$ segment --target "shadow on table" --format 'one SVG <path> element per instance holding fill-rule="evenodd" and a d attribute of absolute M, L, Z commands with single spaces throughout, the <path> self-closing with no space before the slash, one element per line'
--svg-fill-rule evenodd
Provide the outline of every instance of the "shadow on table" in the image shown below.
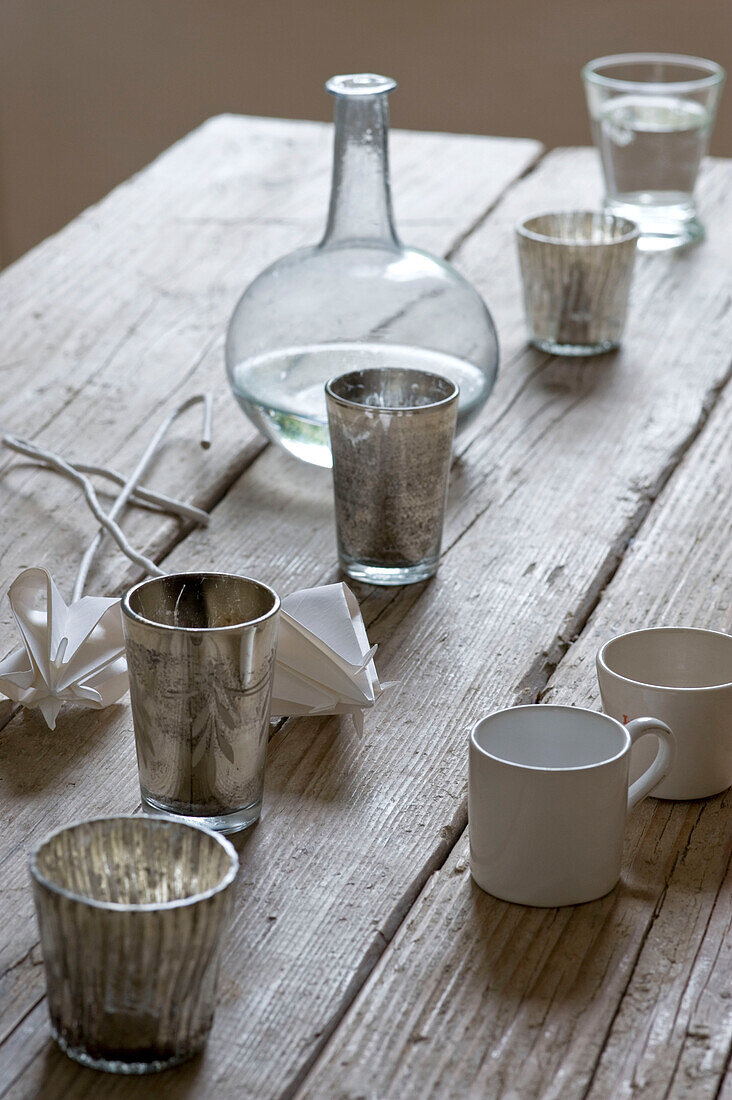
<path fill-rule="evenodd" d="M 613 384 L 620 360 L 620 348 L 597 356 L 581 357 L 569 357 L 549 356 L 534 349 L 528 349 L 527 354 L 528 365 L 534 373 L 534 380 L 540 388 L 554 392 L 562 392 L 579 397 Z"/>
<path fill-rule="evenodd" d="M 270 447 L 231 489 L 226 498 L 226 523 L 232 531 L 241 531 L 243 536 L 242 549 L 247 558 L 252 558 L 251 540 L 275 552 L 284 532 L 292 532 L 294 541 L 286 548 L 290 554 L 300 552 L 310 532 L 333 522 L 332 481 L 330 470 L 306 464 L 274 446 Z M 273 529 L 278 533 L 278 540 L 273 542 Z"/>
<path fill-rule="evenodd" d="M 619 887 L 604 898 L 579 906 L 548 909 L 516 905 L 493 898 L 471 881 L 469 902 L 470 924 L 481 933 L 473 936 L 476 954 L 470 977 L 470 986 L 486 990 L 485 1016 L 486 1028 L 495 1019 L 522 1017 L 531 1026 L 537 1026 L 551 1009 L 556 1012 L 586 999 L 588 986 L 593 984 L 591 973 L 597 964 L 598 981 L 606 963 L 602 961 L 606 950 L 612 955 L 611 945 L 605 941 L 612 913 L 617 903 Z M 578 969 L 578 958 L 586 969 L 581 978 Z"/>
<path fill-rule="evenodd" d="M 197 1097 L 201 1095 L 198 1080 L 203 1067 L 205 1050 L 186 1063 L 160 1073 L 138 1076 L 116 1075 L 82 1067 L 62 1053 L 50 1037 L 45 1048 L 39 1055 L 36 1072 L 41 1077 L 33 1094 L 34 1100 L 52 1100 L 102 1097 L 106 1100 L 115 1100 L 122 1097 L 126 1100 L 174 1097 L 178 1100 L 188 1097 Z"/>
<path fill-rule="evenodd" d="M 349 716 L 304 716 L 287 720 L 274 735 L 269 743 L 265 781 L 264 806 L 266 811 L 268 794 L 274 794 L 293 799 L 323 803 L 350 802 L 355 796 L 363 779 L 359 767 L 359 759 L 365 740 L 357 732 Z"/>
<path fill-rule="evenodd" d="M 84 779 L 86 757 L 100 742 L 109 741 L 110 745 L 119 746 L 120 729 L 127 709 L 124 704 L 114 704 L 102 712 L 89 710 L 74 706 L 65 706 L 58 718 L 55 730 L 49 729 L 39 711 L 22 709 L 0 733 L 0 772 L 6 796 L 31 796 L 54 785 L 60 779 L 65 778 L 74 785 Z M 134 741 L 130 727 L 129 738 L 129 750 L 134 760 Z"/>

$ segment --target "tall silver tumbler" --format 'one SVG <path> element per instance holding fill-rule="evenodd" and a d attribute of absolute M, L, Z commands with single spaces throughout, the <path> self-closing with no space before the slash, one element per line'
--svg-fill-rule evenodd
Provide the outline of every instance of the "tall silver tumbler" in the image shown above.
<path fill-rule="evenodd" d="M 325 388 L 332 451 L 336 526 L 340 566 L 346 574 L 359 581 L 379 585 L 399 585 L 419 582 L 433 575 L 438 567 L 459 391 L 455 382 L 430 372 L 415 369 L 384 367 L 351 372 L 329 380 Z"/>
<path fill-rule="evenodd" d="M 121 600 L 142 801 L 147 812 L 174 814 L 229 834 L 253 824 L 260 817 L 280 599 L 271 588 L 257 581 L 230 574 L 202 572 L 168 575 L 139 583 Z"/>

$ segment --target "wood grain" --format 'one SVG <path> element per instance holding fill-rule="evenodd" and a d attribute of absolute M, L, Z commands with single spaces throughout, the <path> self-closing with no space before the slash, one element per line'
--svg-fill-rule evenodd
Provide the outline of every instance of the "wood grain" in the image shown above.
<path fill-rule="evenodd" d="M 517 216 L 567 201 L 592 202 L 597 189 L 594 161 L 586 151 L 554 154 L 506 197 L 459 251 L 458 262 L 483 290 L 495 311 L 504 350 L 503 371 L 494 401 L 466 440 L 453 470 L 444 559 L 436 582 L 393 593 L 361 593 L 383 677 L 402 681 L 369 718 L 362 741 L 344 724 L 325 719 L 286 723 L 272 741 L 262 825 L 240 842 L 243 866 L 235 924 L 227 948 L 222 999 L 205 1059 L 155 1082 L 156 1095 L 291 1096 L 307 1075 L 431 875 L 441 866 L 465 825 L 465 733 L 483 710 L 537 694 L 599 598 L 656 496 L 699 432 L 729 372 L 730 315 L 724 313 L 730 230 L 723 203 L 732 173 L 725 163 L 711 164 L 702 188 L 711 235 L 707 246 L 683 257 L 647 257 L 639 266 L 631 325 L 623 351 L 602 361 L 569 363 L 526 350 L 511 229 Z M 252 572 L 285 591 L 332 575 L 334 558 L 329 478 L 270 450 L 257 458 L 217 508 L 211 530 L 190 535 L 167 560 L 170 567 L 215 565 Z M 16 803 L 8 879 L 20 882 L 26 850 L 38 834 L 41 805 L 53 821 L 136 798 L 128 712 L 69 722 L 64 743 L 46 766 L 48 790 L 26 789 Z M 26 971 L 13 1012 L 27 1014 L 2 1047 L 2 1078 L 12 1095 L 81 1096 L 95 1079 L 57 1054 L 47 1039 L 41 980 Z M 654 819 L 629 857 L 643 886 L 632 897 L 644 914 L 668 869 L 668 851 L 655 852 L 668 822 L 644 806 L 638 812 Z M 508 967 L 530 982 L 530 960 L 565 948 L 559 919 L 542 936 L 542 918 L 521 935 Z M 58 773 L 88 752 L 94 756 L 76 790 L 63 787 Z M 14 961 L 33 951 L 27 907 L 24 928 L 13 927 Z M 365 1043 L 358 1065 L 372 1087 L 382 1055 Z M 146 1094 L 140 1082 L 109 1081 L 108 1097 Z M 631 967 L 634 955 L 615 955 L 611 936 L 604 944 L 607 965 Z M 7 762 L 18 759 L 21 728 L 9 727 Z M 693 822 L 671 826 L 679 852 Z M 524 1018 L 523 1044 L 537 1034 L 536 1016 Z M 603 966 L 584 979 L 604 991 Z M 497 917 L 498 937 L 510 932 L 511 920 Z M 602 929 L 590 920 L 583 935 L 592 940 Z M 100 776 L 101 790 L 92 789 L 88 776 Z"/>
<path fill-rule="evenodd" d="M 196 446 L 193 419 L 177 427 L 165 449 L 164 488 L 210 508 L 265 444 L 237 409 L 224 378 L 221 350 L 225 326 L 238 294 L 257 271 L 279 255 L 320 235 L 327 207 L 332 135 L 328 125 L 227 117 L 212 120 L 71 225 L 3 273 L 3 427 L 75 456 L 129 469 L 164 414 L 179 397 L 209 386 L 215 393 L 215 441 L 207 455 Z M 43 834 L 54 822 L 100 809 L 129 809 L 136 801 L 134 768 L 123 783 L 112 762 L 109 737 L 119 744 L 121 715 L 125 752 L 131 747 L 127 708 L 114 708 L 104 719 L 72 712 L 53 735 L 34 716 L 22 715 L 0 742 L 0 789 L 7 810 L 0 849 L 0 861 L 15 860 L 16 875 L 5 881 L 9 917 L 0 946 L 0 1035 L 15 1026 L 40 993 L 38 959 L 28 945 L 35 936 L 23 867 L 28 837 Z M 504 188 L 538 156 L 541 146 L 531 141 L 399 133 L 391 135 L 395 202 L 407 239 L 439 252 L 449 252 L 489 210 Z M 0 508 L 14 520 L 0 528 L 0 579 L 4 590 L 21 567 L 47 564 L 64 591 L 69 589 L 83 549 L 96 528 L 74 489 L 50 473 L 31 471 L 4 452 L 0 453 Z M 158 558 L 186 533 L 185 526 L 136 510 L 125 524 L 133 541 Z M 121 591 L 134 575 L 126 560 L 106 550 L 90 580 L 89 592 Z M 0 606 L 0 652 L 18 645 L 6 600 Z M 94 776 L 91 798 L 71 796 L 82 776 Z M 4 702 L 0 718 L 8 719 L 10 707 Z"/>
<path fill-rule="evenodd" d="M 145 171 L 3 273 L 0 282 L 4 305 L 0 362 L 2 428 L 80 460 L 95 461 L 129 471 L 166 412 L 190 393 L 209 388 L 215 394 L 214 447 L 204 454 L 197 445 L 198 413 L 192 412 L 175 429 L 151 481 L 209 509 L 265 444 L 231 399 L 224 372 L 222 348 L 226 325 L 239 294 L 262 268 L 293 247 L 319 239 L 324 225 L 330 178 L 332 128 L 323 124 L 225 117 L 213 119 L 167 152 Z M 396 132 L 392 136 L 395 206 L 408 240 L 439 253 L 449 252 L 488 211 L 506 186 L 535 160 L 541 146 L 531 141 Z M 0 511 L 14 520 L 0 528 L 0 590 L 26 565 L 48 565 L 64 592 L 70 588 L 81 554 L 96 528 L 76 489 L 49 473 L 33 471 L 0 448 Z M 187 532 L 177 521 L 135 509 L 125 524 L 132 541 L 157 558 Z M 127 560 L 107 550 L 89 581 L 89 592 L 116 592 L 127 575 Z M 0 654 L 16 644 L 6 600 L 0 602 Z"/>
<path fill-rule="evenodd" d="M 547 911 L 511 906 L 485 895 L 470 879 L 468 838 L 465 833 L 443 868 L 434 875 L 297 1097 L 406 1097 L 439 1096 L 529 1098 L 714 1097 L 732 1048 L 732 1008 L 730 1004 L 732 794 L 697 803 L 670 803 L 647 799 L 630 818 L 621 885 L 608 897 L 584 906 Z M 732 387 L 728 387 L 709 424 L 659 498 L 581 636 L 561 662 L 542 700 L 601 708 L 593 663 L 596 650 L 609 636 L 643 625 L 687 625 L 732 630 L 732 512 L 729 493 L 732 464 Z"/>

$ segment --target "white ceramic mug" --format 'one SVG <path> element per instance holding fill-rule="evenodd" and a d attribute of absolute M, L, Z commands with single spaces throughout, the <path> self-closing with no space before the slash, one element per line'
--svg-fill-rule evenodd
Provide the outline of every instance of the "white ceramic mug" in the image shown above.
<path fill-rule="evenodd" d="M 481 888 L 501 899 L 526 905 L 550 907 L 588 902 L 609 892 L 619 880 L 626 814 L 660 782 L 670 769 L 674 753 L 674 739 L 667 726 L 655 719 L 641 718 L 625 726 L 606 715 L 580 708 L 538 704 L 501 710 L 480 720 L 471 731 L 469 769 L 469 825 L 472 877 Z M 628 789 L 630 745 L 648 731 L 658 737 L 658 751 L 650 768 Z"/>
<path fill-rule="evenodd" d="M 597 673 L 605 713 L 625 723 L 640 715 L 654 715 L 669 725 L 675 736 L 677 751 L 674 765 L 669 775 L 654 791 L 654 796 L 669 799 L 694 799 L 712 796 L 732 785 L 732 635 L 702 629 L 665 627 L 631 632 L 614 638 L 603 645 L 597 656 Z M 639 774 L 647 764 L 652 748 L 643 741 L 632 749 L 631 776 Z"/>

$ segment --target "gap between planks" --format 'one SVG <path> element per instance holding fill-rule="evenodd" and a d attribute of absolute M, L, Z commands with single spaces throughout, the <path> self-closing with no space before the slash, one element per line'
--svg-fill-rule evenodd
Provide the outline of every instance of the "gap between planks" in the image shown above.
<path fill-rule="evenodd" d="M 249 440 L 239 460 L 228 464 L 222 476 L 196 494 L 194 503 L 204 510 L 212 512 L 237 481 L 271 444 L 256 432 L 254 438 Z M 158 303 L 154 298 L 133 322 L 127 325 L 95 373 L 84 378 L 82 386 L 72 390 L 28 436 L 34 440 L 53 424 L 75 401 L 85 386 L 108 367 L 140 325 L 143 319 Z M 507 191 L 528 174 L 534 170 L 545 154 L 543 148 L 537 143 L 526 166 L 500 189 L 466 228 L 455 231 L 455 235 L 441 250 L 446 259 L 452 256 L 486 220 Z M 190 534 L 196 527 L 190 523 L 176 524 L 163 516 L 160 521 L 162 527 L 154 535 L 145 552 L 160 565 Z M 206 138 L 205 130 L 212 125 L 222 127 L 227 123 L 226 116 L 213 120 L 166 152 L 154 163 L 156 172 L 170 157 L 179 156 L 183 146 Z M 187 369 L 185 378 L 177 382 L 178 389 L 195 374 L 222 335 L 214 333 L 196 359 Z M 19 712 L 20 708 L 0 697 L 0 734 Z M 105 205 L 117 203 L 123 190 L 143 179 L 149 168 L 118 188 L 92 211 L 104 210 Z M 123 580 L 108 591 L 112 595 L 120 594 L 145 574 L 127 569 Z M 153 420 L 159 411 L 161 417 L 170 404 L 169 393 L 148 411 L 148 420 Z M 39 474 L 50 482 L 49 499 L 58 480 L 55 474 L 45 471 Z M 117 553 L 108 536 L 102 554 Z M 9 467 L 12 459 L 6 454 L 0 462 L 0 470 Z M 130 441 L 140 426 L 136 424 L 124 441 Z M 36 251 L 40 254 L 47 242 L 43 242 Z M 28 463 L 14 462 L 14 467 L 19 468 Z M 128 512 L 134 517 L 138 510 L 133 507 Z M 262 219 L 254 218 L 255 225 L 262 225 Z M 90 212 L 84 212 L 78 220 L 86 218 Z M 324 131 L 327 127 L 321 124 L 317 128 Z M 274 220 L 273 224 L 281 225 L 281 221 Z M 94 456 L 86 456 L 90 462 Z M 311 216 L 307 202 L 307 213 Z M 17 266 L 23 263 L 22 257 Z"/>
<path fill-rule="evenodd" d="M 182 374 L 190 390 L 215 389 L 216 442 L 208 457 L 183 442 L 183 430 L 172 433 L 166 453 L 166 489 L 204 504 L 218 485 L 242 469 L 244 450 L 263 444 L 229 395 L 220 359 L 225 326 L 242 288 L 275 257 L 317 238 L 326 209 L 331 162 L 332 128 L 320 123 L 223 117 L 211 120 L 58 234 L 0 275 L 6 309 L 3 422 L 18 435 L 39 438 L 47 447 L 63 451 L 80 446 L 79 425 L 84 425 L 83 445 L 98 460 L 128 468 L 147 439 L 151 417 L 179 397 Z M 440 255 L 536 154 L 537 144 L 528 141 L 393 132 L 396 204 L 404 204 L 421 225 L 416 243 Z M 7 584 L 25 565 L 49 563 L 62 590 L 70 583 L 77 554 L 94 533 L 94 521 L 78 504 L 78 491 L 43 472 L 21 469 L 9 455 L 0 455 L 0 509 L 12 512 L 16 523 L 0 535 L 0 573 Z M 175 521 L 134 510 L 126 521 L 131 542 L 162 551 Z M 130 566 L 110 545 L 90 580 L 99 592 L 111 591 Z M 7 604 L 1 603 L 0 620 L 9 640 L 15 634 Z M 237 224 L 220 226 L 216 219 L 238 214 Z M 204 225 L 185 221 L 202 213 L 210 216 Z M 445 193 L 453 195 L 452 207 L 445 208 Z"/>
<path fill-rule="evenodd" d="M 570 636 L 558 635 L 548 653 L 529 670 L 517 690 L 513 705 L 521 703 L 539 703 L 549 682 L 574 642 L 579 640 L 589 621 L 623 562 L 631 541 L 642 533 L 644 525 L 650 520 L 654 504 L 700 436 L 722 394 L 732 378 L 732 363 L 723 381 L 711 388 L 695 427 L 663 471 L 608 555 L 606 566 L 597 576 L 572 621 Z M 466 798 L 452 820 L 450 834 L 425 864 L 384 927 L 382 951 L 372 951 L 364 960 L 345 997 L 322 1045 L 291 1085 L 281 1093 L 281 1100 L 291 1100 L 307 1083 L 307 1079 L 346 1016 L 351 1006 L 400 928 L 409 917 L 418 898 L 432 877 L 443 868 L 468 826 Z M 657 917 L 656 911 L 643 937 L 638 957 Z M 395 592 L 380 609 L 379 616 L 396 597 Z M 595 1071 L 583 1095 L 589 1095 Z M 612 1021 L 620 1009 L 622 995 Z M 631 970 L 626 986 L 630 984 L 633 974 Z M 668 875 L 669 880 L 673 871 L 673 866 Z"/>
<path fill-rule="evenodd" d="M 370 611 L 374 611 L 375 613 L 371 619 L 372 622 L 377 620 L 380 616 L 385 610 L 388 605 L 384 606 L 379 606 L 378 603 L 374 604 L 374 601 L 367 601 L 367 605 Z M 650 509 L 652 501 L 648 496 L 641 507 L 646 507 L 646 509 Z M 687 434 L 684 439 L 687 444 L 690 438 L 690 433 L 693 438 L 693 428 L 692 432 Z M 606 573 L 606 564 L 608 559 L 606 557 L 606 563 L 602 567 L 599 573 Z M 638 516 L 638 512 L 636 511 L 632 522 L 636 522 Z M 669 464 L 665 467 L 665 471 L 670 476 Z M 360 968 L 357 972 L 359 978 L 361 978 Z M 678 451 L 674 454 L 674 460 L 678 455 Z M 384 938 L 383 934 L 379 933 L 380 934 L 382 942 Z M 415 594 L 415 599 L 418 598 L 419 593 Z M 398 910 L 394 909 L 391 913 L 395 913 Z M 408 893 L 411 894 L 411 888 Z M 627 532 L 627 524 L 625 530 Z M 457 544 L 454 542 L 453 546 Z M 349 991 L 350 993 L 350 986 Z"/>
<path fill-rule="evenodd" d="M 240 463 L 227 469 L 225 477 L 219 480 L 210 491 L 197 494 L 195 504 L 212 514 L 232 487 L 244 474 L 272 445 L 258 434 L 248 445 Z M 506 193 L 521 179 L 534 172 L 546 153 L 538 145 L 533 157 L 525 168 L 505 185 L 466 229 L 459 231 L 444 251 L 446 257 L 452 256 L 488 218 Z M 161 566 L 175 549 L 185 541 L 196 528 L 195 524 L 185 523 L 166 531 L 160 532 L 152 548 L 147 550 L 150 557 Z M 0 733 L 19 714 L 22 708 L 0 699 Z M 50 425 L 75 399 L 80 391 L 74 391 L 30 436 L 34 438 Z M 139 570 L 130 567 L 121 583 L 113 588 L 111 595 L 120 594 L 145 574 Z M 44 995 L 37 1000 L 6 1034 L 2 1042 L 6 1043 L 44 999 Z M 112 359 L 131 332 L 128 327 L 107 358 Z M 33 1055 L 0 1095 L 5 1095 L 33 1060 Z M 330 568 L 317 583 L 337 579 L 337 570 Z M 18 960 L 0 974 L 0 981 L 23 961 Z M 271 728 L 270 738 L 274 736 L 286 722 L 285 718 Z M 57 478 L 53 473 L 44 471 L 42 477 L 47 475 L 52 487 Z M 159 402 L 160 415 L 169 402 Z M 108 552 L 111 544 L 108 538 L 104 552 Z M 37 939 L 29 950 L 39 947 Z M 190 373 L 201 363 L 197 361 Z"/>
<path fill-rule="evenodd" d="M 711 462 L 708 457 L 709 445 L 713 440 L 724 438 L 719 425 L 727 421 L 717 421 L 715 429 L 716 435 L 710 436 L 704 433 L 704 428 L 714 407 L 722 401 L 728 410 L 732 409 L 732 383 L 728 380 L 726 385 L 713 387 L 697 428 L 687 445 L 680 449 L 677 454 L 683 453 L 683 458 L 674 461 L 674 469 L 665 477 L 664 486 L 667 490 L 660 504 L 649 503 L 647 512 L 637 531 L 637 542 L 642 542 L 644 533 L 647 533 L 646 546 L 652 546 L 659 541 L 657 527 L 665 522 L 666 527 L 673 528 L 674 507 L 678 508 L 678 500 L 685 496 L 690 473 L 695 469 L 708 469 Z M 581 1094 L 585 1098 L 593 1095 L 596 1077 L 602 1066 L 602 1060 L 605 1053 L 606 1040 L 612 1035 L 616 1021 L 626 1007 L 625 999 L 634 982 L 638 981 L 643 985 L 647 984 L 648 979 L 638 978 L 638 967 L 647 946 L 650 948 L 660 922 L 669 920 L 666 910 L 667 894 L 677 878 L 682 874 L 681 868 L 692 847 L 697 829 L 701 827 L 711 828 L 706 818 L 702 821 L 707 805 L 706 801 L 701 803 L 693 803 L 688 806 L 688 814 L 695 814 L 695 819 L 691 822 L 682 847 L 676 851 L 673 859 L 665 872 L 663 880 L 659 886 L 654 906 L 647 923 L 634 948 L 634 955 L 622 986 L 618 992 L 618 998 L 615 1004 L 615 1008 L 604 1029 L 602 1041 L 598 1043 L 595 1060 L 591 1066 L 589 1078 L 583 1086 Z M 695 935 L 694 957 L 689 965 L 689 976 L 684 987 L 684 992 L 678 995 L 677 1002 L 680 1006 L 694 971 L 697 959 L 703 949 L 706 936 L 713 922 L 720 920 L 720 913 L 723 909 L 728 913 L 728 906 L 723 904 L 723 893 L 729 884 L 727 880 L 730 866 L 730 858 L 728 857 L 719 875 L 707 915 L 703 922 L 703 927 Z M 317 1091 L 313 1093 L 308 1092 L 308 1085 L 315 1074 L 317 1084 L 323 1085 L 322 1077 L 318 1082 L 317 1076 L 323 1064 L 327 1065 L 330 1057 L 331 1065 L 337 1056 L 338 1049 L 337 1042 L 338 1038 L 337 1029 L 331 1035 L 331 1046 L 323 1049 L 320 1064 L 313 1067 L 310 1073 L 301 1079 L 300 1087 L 303 1091 L 304 1096 L 319 1095 Z M 591 629 L 583 629 L 576 641 L 580 649 L 596 648 L 597 642 L 592 636 L 597 627 L 594 623 Z M 616 1096 L 617 1081 L 606 1079 L 597 1092 L 597 1097 L 602 1098 L 611 1095 Z M 677 816 L 687 811 L 682 804 L 658 803 L 660 813 L 673 813 Z M 722 1089 L 729 1062 L 732 1043 L 728 1040 L 724 1066 L 714 1095 L 719 1095 Z M 673 1065 L 677 1068 L 683 1064 L 687 1052 L 685 1044 L 681 1042 Z M 405 916 L 405 921 L 411 919 L 416 927 L 420 925 L 420 911 L 413 907 Z M 601 598 L 613 591 L 614 586 L 609 581 L 603 588 L 595 606 L 601 604 Z M 561 682 L 565 668 L 561 658 L 558 663 L 556 679 Z M 362 1020 L 353 1024 L 353 1035 L 358 1030 L 363 1031 L 368 1024 Z M 572 668 L 572 662 L 577 663 L 577 670 L 581 669 L 574 649 L 571 658 L 567 656 L 567 664 Z M 662 1095 L 671 1095 L 670 1091 L 676 1082 L 675 1068 L 668 1088 Z M 555 1097 L 562 1097 L 561 1084 L 557 1084 L 555 1091 L 546 1094 Z M 464 832 L 458 839 L 462 848 L 468 847 Z M 621 1036 L 634 1030 L 627 1023 L 620 1031 Z M 425 902 L 422 911 L 436 908 L 434 902 Z M 566 685 L 559 702 L 568 702 Z M 588 701 L 581 698 L 580 705 L 596 705 L 595 700 Z M 402 965 L 396 969 L 403 970 L 408 969 L 409 965 L 402 956 Z M 420 978 L 411 971 L 413 984 L 418 984 Z M 613 577 L 625 560 L 626 554 L 622 554 L 623 560 L 613 572 Z M 464 872 L 467 866 L 461 856 L 461 865 L 459 869 Z M 430 887 L 429 876 L 425 881 L 425 895 Z M 342 1096 L 351 1096 L 359 1094 L 344 1090 Z M 710 624 L 717 629 L 723 629 L 722 625 L 714 622 Z M 524 1095 L 538 1095 L 533 1088 Z M 711 538 L 707 539 L 706 547 L 712 547 Z M 518 1084 L 516 1096 L 523 1095 Z M 648 1094 L 644 1090 L 642 1095 L 661 1095 L 654 1092 Z M 398 998 L 398 990 L 392 990 L 392 995 Z M 353 1085 L 353 1075 L 348 1078 L 349 1085 Z M 299 1090 L 293 1090 L 284 1095 L 292 1095 Z M 710 1092 L 704 1091 L 703 1096 L 711 1096 Z M 694 998 L 695 1006 L 698 1002 L 699 995 Z M 705 603 L 698 601 L 700 610 Z M 708 550 L 707 558 L 714 558 Z M 630 862 L 625 858 L 624 867 Z M 692 1069 L 696 1068 L 691 1057 Z M 708 495 L 710 499 L 714 494 L 710 491 Z M 693 1027 L 687 1034 L 693 1035 Z M 659 978 L 658 981 L 661 986 L 663 979 Z M 542 1063 L 540 1054 L 537 1062 Z M 353 1041 L 349 1048 L 353 1051 Z M 475 1095 L 483 1095 L 478 1090 Z M 629 567 L 632 573 L 633 562 Z M 724 597 L 722 597 L 722 606 L 724 607 Z M 445 903 L 449 905 L 449 896 Z M 629 629 L 635 624 L 628 624 Z M 456 865 L 452 870 L 459 870 Z M 576 678 L 581 675 L 578 670 Z M 609 614 L 605 607 L 605 615 Z M 603 636 L 609 636 L 606 631 Z M 568 674 L 564 679 L 570 679 Z M 649 969 L 647 964 L 644 971 Z M 721 570 L 724 575 L 723 564 Z M 646 579 L 646 586 L 650 583 Z M 695 1094 L 690 1091 L 689 1096 Z M 408 980 L 405 975 L 404 982 Z M 389 1095 L 394 1094 L 389 1090 Z M 720 414 L 724 412 L 722 407 Z M 650 554 L 646 553 L 646 559 Z M 392 1057 L 391 1062 L 395 1064 Z M 545 1095 L 543 1090 L 541 1096 Z M 507 907 L 513 909 L 517 907 Z M 705 545 L 702 541 L 701 546 Z"/>

